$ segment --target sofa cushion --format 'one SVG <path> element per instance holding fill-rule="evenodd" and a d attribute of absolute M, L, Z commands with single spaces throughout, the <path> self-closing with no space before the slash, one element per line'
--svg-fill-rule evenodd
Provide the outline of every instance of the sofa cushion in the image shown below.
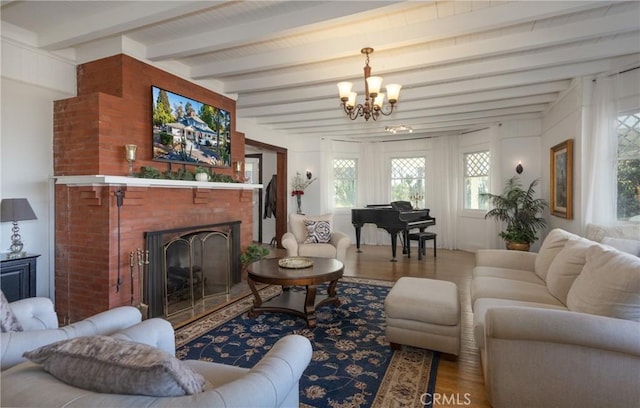
<path fill-rule="evenodd" d="M 289 218 L 289 222 L 290 230 L 295 237 L 298 243 L 302 243 L 306 240 L 307 236 L 307 229 L 304 223 L 304 220 L 315 221 L 325 221 L 329 223 L 331 231 L 333 228 L 333 214 L 328 214 L 316 216 L 311 216 L 300 214 L 290 214 Z"/>
<path fill-rule="evenodd" d="M 563 306 L 563 304 L 550 294 L 545 285 L 522 281 L 491 277 L 477 277 L 472 280 L 471 285 L 471 299 L 472 303 L 481 298 L 488 298 L 507 299 Z"/>
<path fill-rule="evenodd" d="M 535 272 L 539 277 L 545 281 L 548 269 L 557 254 L 561 251 L 568 239 L 576 239 L 580 237 L 578 236 L 558 228 L 556 228 L 549 232 L 542 244 L 535 261 Z"/>
<path fill-rule="evenodd" d="M 43 366 L 44 370 L 60 380 L 76 387 L 102 393 L 149 395 L 163 397 L 195 394 L 204 390 L 207 383 L 202 375 L 195 372 L 169 353 L 148 345 L 106 336 L 85 336 L 53 343 L 25 353 L 24 357 Z"/>
<path fill-rule="evenodd" d="M 621 251 L 640 257 L 640 241 L 638 240 L 620 238 L 608 237 L 604 237 L 602 240 L 602 244 L 608 245 Z"/>
<path fill-rule="evenodd" d="M 546 283 L 532 271 L 526 270 L 516 269 L 485 266 L 476 266 L 473 270 L 473 277 L 492 277 L 510 279 L 543 285 Z"/>
<path fill-rule="evenodd" d="M 549 266 L 546 279 L 547 287 L 550 293 L 564 304 L 566 304 L 568 293 L 575 280 L 582 270 L 586 261 L 586 257 L 587 249 L 596 243 L 582 238 L 577 239 L 571 239 L 567 241 L 564 247 L 557 255 Z"/>
<path fill-rule="evenodd" d="M 475 301 L 473 305 L 473 333 L 475 341 L 477 347 L 481 349 L 484 347 L 484 339 L 485 317 L 488 309 L 500 307 L 530 307 L 561 310 L 568 310 L 565 306 L 540 303 L 519 301 L 517 300 L 503 299 L 482 298 Z"/>
<path fill-rule="evenodd" d="M 602 245 L 593 245 L 587 251 L 586 262 L 582 271 L 571 287 L 567 296 L 567 306 L 569 310 L 606 316 L 636 321 L 640 321 L 640 258 Z"/>
<path fill-rule="evenodd" d="M 24 331 L 22 326 L 15 315 L 7 299 L 2 291 L 0 291 L 0 328 L 1 332 Z"/>
<path fill-rule="evenodd" d="M 333 245 L 329 243 L 325 244 L 300 244 L 298 248 L 298 256 L 309 257 L 331 258 L 335 258 L 337 255 L 337 248 Z"/>
<path fill-rule="evenodd" d="M 316 221 L 304 219 L 304 224 L 307 230 L 307 236 L 304 243 L 329 243 L 331 239 L 331 227 L 329 221 Z"/>

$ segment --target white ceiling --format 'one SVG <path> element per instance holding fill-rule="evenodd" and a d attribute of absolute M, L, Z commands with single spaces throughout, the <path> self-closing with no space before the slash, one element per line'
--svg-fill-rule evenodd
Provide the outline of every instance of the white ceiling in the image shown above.
<path fill-rule="evenodd" d="M 1 1 L 2 36 L 60 55 L 79 63 L 123 52 L 237 99 L 238 120 L 252 120 L 261 125 L 296 136 L 359 140 L 419 137 L 474 131 L 501 121 L 542 117 L 575 78 L 640 65 L 640 2 L 590 1 L 243 1 Z M 369 59 L 373 74 L 383 76 L 384 82 L 403 84 L 396 112 L 377 120 L 347 119 L 340 106 L 336 83 L 345 80 L 352 81 L 362 103 L 364 55 L 359 52 L 364 46 L 376 49 Z M 385 133 L 384 127 L 404 124 L 414 128 L 412 135 Z"/>

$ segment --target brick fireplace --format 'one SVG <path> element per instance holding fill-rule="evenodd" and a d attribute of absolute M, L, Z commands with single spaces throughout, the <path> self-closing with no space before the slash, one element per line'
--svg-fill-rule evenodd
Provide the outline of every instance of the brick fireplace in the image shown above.
<path fill-rule="evenodd" d="M 77 66 L 77 97 L 54 102 L 54 174 L 58 179 L 55 189 L 55 287 L 56 309 L 62 323 L 74 322 L 99 312 L 118 306 L 140 303 L 137 269 L 131 274 L 129 254 L 139 248 L 145 249 L 145 232 L 201 225 L 216 224 L 240 220 L 240 248 L 246 248 L 252 241 L 252 192 L 250 188 L 229 185 L 217 187 L 212 183 L 185 182 L 179 185 L 164 185 L 160 182 L 146 184 L 127 180 L 128 166 L 124 153 L 124 144 L 138 145 L 135 167 L 152 166 L 164 172 L 168 164 L 152 161 L 151 126 L 151 84 L 230 111 L 232 119 L 231 160 L 235 162 L 244 159 L 244 134 L 235 131 L 235 101 L 124 55 L 118 55 Z M 231 168 L 214 168 L 215 173 L 234 175 Z M 117 195 L 122 195 L 122 206 L 117 205 Z"/>

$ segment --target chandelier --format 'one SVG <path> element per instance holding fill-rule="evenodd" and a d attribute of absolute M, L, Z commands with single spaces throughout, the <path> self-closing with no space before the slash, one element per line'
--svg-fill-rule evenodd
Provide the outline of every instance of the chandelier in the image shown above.
<path fill-rule="evenodd" d="M 373 48 L 367 47 L 361 50 L 361 53 L 366 55 L 366 63 L 364 67 L 365 91 L 365 99 L 364 104 L 356 104 L 357 92 L 351 92 L 353 83 L 347 82 L 341 82 L 337 84 L 339 91 L 340 99 L 345 112 L 350 119 L 354 120 L 358 117 L 362 117 L 367 121 L 371 118 L 376 121 L 380 114 L 387 116 L 392 113 L 399 97 L 401 85 L 397 84 L 390 84 L 386 86 L 387 96 L 390 107 L 386 113 L 383 109 L 385 94 L 380 92 L 380 88 L 382 83 L 382 77 L 375 76 L 371 76 L 371 68 L 369 65 L 369 54 L 373 53 Z"/>

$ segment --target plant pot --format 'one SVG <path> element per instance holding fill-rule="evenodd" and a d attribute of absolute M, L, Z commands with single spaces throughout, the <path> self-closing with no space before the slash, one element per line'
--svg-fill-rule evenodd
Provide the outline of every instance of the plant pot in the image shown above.
<path fill-rule="evenodd" d="M 530 249 L 530 245 L 529 243 L 525 243 L 507 242 L 505 247 L 509 250 L 513 250 L 522 251 L 528 252 Z"/>
<path fill-rule="evenodd" d="M 208 181 L 209 179 L 209 178 L 208 174 L 204 173 L 198 173 L 195 175 L 195 179 L 198 181 Z"/>

